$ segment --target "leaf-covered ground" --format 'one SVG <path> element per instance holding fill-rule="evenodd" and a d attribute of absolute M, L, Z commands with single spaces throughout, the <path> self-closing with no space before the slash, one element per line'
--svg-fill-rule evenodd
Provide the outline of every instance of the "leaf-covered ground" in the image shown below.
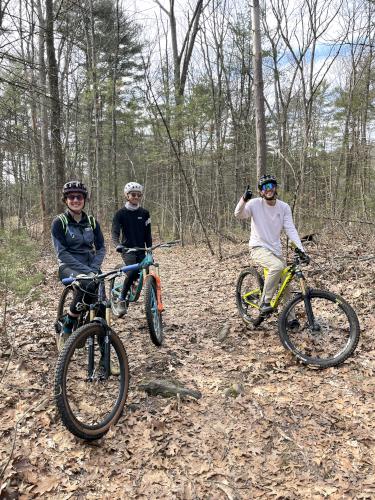
<path fill-rule="evenodd" d="M 157 350 L 150 341 L 146 327 L 142 302 L 131 305 L 126 318 L 114 320 L 114 327 L 121 337 L 128 353 L 131 375 L 126 411 L 115 428 L 103 439 L 93 444 L 83 442 L 71 435 L 57 419 L 52 393 L 56 353 L 54 343 L 53 322 L 61 285 L 57 282 L 54 257 L 45 256 L 37 266 L 46 273 L 45 282 L 38 288 L 40 299 L 11 305 L 7 314 L 7 330 L 2 332 L 0 366 L 0 444 L 1 495 L 5 498 L 106 498 L 169 499 L 332 498 L 375 498 L 374 395 L 375 391 L 374 238 L 362 237 L 350 241 L 327 238 L 308 248 L 312 258 L 310 283 L 342 294 L 357 310 L 363 332 L 356 354 L 341 367 L 320 371 L 300 365 L 282 347 L 278 338 L 275 317 L 269 320 L 257 331 L 248 330 L 237 314 L 234 297 L 235 282 L 240 269 L 249 263 L 245 244 L 223 244 L 223 260 L 212 257 L 205 246 L 176 247 L 155 252 L 160 265 L 165 308 L 165 345 Z M 148 396 L 138 387 L 143 378 L 175 378 L 185 385 L 202 393 L 202 399 L 176 399 Z M 106 257 L 106 269 L 117 263 L 115 254 Z"/>

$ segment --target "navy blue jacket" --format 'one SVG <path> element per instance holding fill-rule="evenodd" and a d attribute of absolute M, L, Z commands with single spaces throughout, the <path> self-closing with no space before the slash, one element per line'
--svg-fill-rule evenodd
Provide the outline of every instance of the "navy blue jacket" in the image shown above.
<path fill-rule="evenodd" d="M 79 273 L 97 272 L 100 268 L 104 259 L 105 253 L 105 249 L 104 238 L 98 222 L 96 220 L 96 226 L 92 230 L 87 214 L 82 211 L 82 218 L 80 222 L 76 222 L 70 213 L 66 210 L 65 214 L 69 223 L 65 229 L 61 221 L 57 216 L 53 221 L 51 229 L 52 235 L 52 239 L 59 263 L 59 267 L 66 266 Z"/>

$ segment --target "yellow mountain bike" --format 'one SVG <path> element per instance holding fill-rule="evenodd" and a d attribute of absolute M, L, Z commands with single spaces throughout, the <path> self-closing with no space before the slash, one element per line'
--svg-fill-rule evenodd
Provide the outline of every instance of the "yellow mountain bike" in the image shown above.
<path fill-rule="evenodd" d="M 275 310 L 267 315 L 260 314 L 259 308 L 267 269 L 263 270 L 263 276 L 254 268 L 250 267 L 243 270 L 239 276 L 236 288 L 236 301 L 239 312 L 244 322 L 257 328 L 271 313 L 276 312 L 288 285 L 293 280 L 299 284 L 300 291 L 294 293 L 294 297 L 284 306 L 279 316 L 278 325 L 278 332 L 282 345 L 296 356 L 303 363 L 323 368 L 327 368 L 341 364 L 352 354 L 358 345 L 360 334 L 360 328 L 357 316 L 352 307 L 340 296 L 328 291 L 309 288 L 301 269 L 302 264 L 306 264 L 305 254 L 295 247 L 293 262 L 285 268 L 282 274 L 280 287 L 275 297 L 270 304 Z"/>

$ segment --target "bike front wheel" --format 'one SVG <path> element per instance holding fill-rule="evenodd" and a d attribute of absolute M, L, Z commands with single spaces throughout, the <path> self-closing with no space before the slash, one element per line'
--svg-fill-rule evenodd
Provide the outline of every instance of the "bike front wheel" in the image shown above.
<path fill-rule="evenodd" d="M 357 316 L 352 307 L 341 297 L 330 292 L 322 290 L 310 290 L 305 298 L 300 293 L 286 305 L 280 315 L 278 326 L 279 335 L 283 346 L 294 354 L 303 363 L 321 368 L 329 368 L 343 363 L 354 351 L 358 345 L 360 334 L 360 328 Z"/>
<path fill-rule="evenodd" d="M 145 296 L 144 294 L 145 312 L 146 318 L 149 331 L 152 342 L 157 346 L 161 346 L 163 342 L 163 330 L 162 313 L 158 310 L 157 291 L 157 287 L 155 277 L 150 275 L 146 280 L 145 285 Z"/>
<path fill-rule="evenodd" d="M 255 268 L 250 267 L 243 270 L 239 275 L 236 286 L 236 302 L 237 308 L 242 319 L 247 324 L 257 325 L 259 321 L 259 306 L 262 293 L 263 292 L 264 282 L 263 278 Z"/>
<path fill-rule="evenodd" d="M 80 328 L 70 336 L 58 358 L 55 375 L 55 398 L 57 409 L 62 421 L 69 431 L 81 439 L 94 440 L 101 438 L 117 422 L 121 415 L 127 398 L 129 379 L 129 365 L 125 349 L 119 337 L 113 332 L 108 332 L 100 323 L 90 323 Z M 111 346 L 106 350 L 105 344 Z"/>

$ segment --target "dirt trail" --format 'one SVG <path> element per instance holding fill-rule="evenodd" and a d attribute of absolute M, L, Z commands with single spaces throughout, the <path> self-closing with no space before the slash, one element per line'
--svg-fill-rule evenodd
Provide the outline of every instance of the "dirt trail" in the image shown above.
<path fill-rule="evenodd" d="M 52 395 L 55 358 L 52 321 L 61 287 L 55 278 L 53 258 L 44 258 L 40 266 L 51 271 L 40 291 L 40 299 L 26 306 L 18 305 L 10 308 L 8 335 L 14 339 L 14 351 L 6 374 L 0 386 L 1 444 L 0 460 L 1 468 L 8 463 L 3 480 L 3 496 L 10 498 L 87 498 L 188 499 L 313 498 L 370 498 L 375 496 L 374 465 L 374 414 L 375 370 L 373 264 L 361 262 L 355 252 L 352 262 L 323 273 L 326 262 L 317 256 L 315 265 L 323 271 L 314 277 L 316 284 L 344 294 L 360 312 L 362 339 L 356 355 L 338 369 L 318 371 L 301 366 L 282 348 L 278 339 L 275 320 L 270 320 L 255 332 L 246 329 L 237 315 L 234 299 L 234 285 L 239 271 L 247 262 L 247 256 L 229 258 L 220 262 L 203 247 L 174 248 L 155 251 L 161 270 L 165 308 L 165 346 L 155 349 L 149 338 L 141 302 L 130 306 L 127 317 L 114 321 L 114 328 L 122 337 L 130 362 L 131 380 L 126 412 L 114 430 L 97 443 L 87 444 L 73 437 L 57 420 Z M 200 400 L 180 400 L 148 396 L 137 387 L 147 377 L 173 378 L 203 393 Z M 225 256 L 238 255 L 246 245 L 226 245 Z M 234 398 L 228 389 L 235 383 L 242 393 Z M 0 359 L 0 369 L 4 371 L 8 358 L 8 350 Z M 116 263 L 116 255 L 107 256 L 105 269 Z M 362 244 L 362 255 L 371 252 Z M 21 418 L 15 434 L 15 424 Z"/>

